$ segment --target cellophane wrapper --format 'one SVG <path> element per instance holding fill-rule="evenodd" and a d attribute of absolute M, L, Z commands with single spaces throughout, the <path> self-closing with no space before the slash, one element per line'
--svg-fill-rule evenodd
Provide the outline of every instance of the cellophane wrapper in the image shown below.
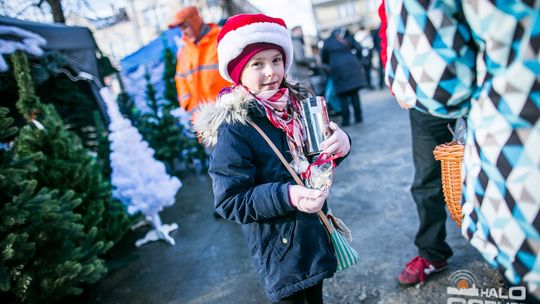
<path fill-rule="evenodd" d="M 313 189 L 324 190 L 329 190 L 332 184 L 333 178 L 333 169 L 332 162 L 326 162 L 319 165 L 311 165 L 310 170 L 310 174 L 306 181 L 306 187 Z"/>

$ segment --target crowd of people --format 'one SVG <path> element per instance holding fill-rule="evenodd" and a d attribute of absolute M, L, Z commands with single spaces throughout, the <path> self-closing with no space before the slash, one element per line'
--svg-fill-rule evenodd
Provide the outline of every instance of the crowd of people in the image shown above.
<path fill-rule="evenodd" d="M 380 59 L 377 69 L 377 86 L 381 88 L 384 80 L 402 108 L 409 110 L 415 174 L 410 191 L 416 204 L 420 223 L 414 242 L 419 251 L 397 277 L 400 284 L 408 286 L 424 282 L 430 275 L 447 267 L 452 250 L 445 240 L 446 213 L 441 186 L 441 172 L 431 153 L 436 146 L 453 140 L 448 126 L 455 126 L 457 118 L 465 117 L 467 128 L 464 161 L 463 234 L 483 255 L 486 260 L 500 270 L 510 286 L 522 285 L 527 287 L 527 300 L 533 302 L 540 299 L 539 241 L 540 181 L 540 47 L 540 0 L 508 4 L 480 0 L 483 6 L 453 0 L 442 6 L 433 1 L 385 0 L 380 6 L 381 28 L 370 31 L 362 29 L 354 34 L 345 28 L 335 29 L 324 41 L 319 60 L 306 55 L 301 26 L 288 29 L 282 19 L 259 14 L 240 14 L 228 18 L 222 27 L 204 23 L 195 7 L 182 8 L 171 25 L 182 28 L 184 46 L 178 53 L 177 83 L 180 106 L 193 113 L 194 128 L 203 143 L 211 147 L 209 171 L 213 185 L 215 211 L 224 218 L 240 224 L 255 265 L 261 275 L 268 298 L 274 303 L 323 303 L 323 281 L 336 273 L 336 257 L 327 235 L 315 212 L 330 212 L 326 202 L 329 189 L 312 189 L 297 184 L 278 156 L 280 152 L 299 175 L 309 179 L 310 165 L 303 148 L 306 132 L 302 127 L 300 101 L 314 91 L 321 92 L 320 83 L 309 81 L 315 72 L 326 73 L 329 81 L 323 81 L 327 96 L 335 96 L 339 102 L 328 100 L 341 114 L 339 125 L 331 122 L 329 127 L 331 135 L 322 143 L 318 161 L 330 163 L 333 171 L 349 153 L 353 142 L 342 128 L 351 125 L 351 105 L 355 123 L 363 123 L 363 117 L 359 89 L 373 88 L 372 62 Z M 264 133 L 277 149 L 269 146 L 260 133 Z M 505 24 L 508 28 L 502 29 L 495 24 Z"/>

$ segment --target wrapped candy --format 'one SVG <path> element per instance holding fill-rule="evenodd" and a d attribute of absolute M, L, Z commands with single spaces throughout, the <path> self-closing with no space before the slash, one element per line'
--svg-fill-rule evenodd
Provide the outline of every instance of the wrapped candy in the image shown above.
<path fill-rule="evenodd" d="M 322 190 L 329 190 L 332 184 L 335 164 L 334 160 L 335 158 L 334 156 L 330 156 L 325 153 L 321 153 L 313 163 L 309 165 L 307 169 L 302 175 L 306 182 L 306 185 L 308 188 Z"/>

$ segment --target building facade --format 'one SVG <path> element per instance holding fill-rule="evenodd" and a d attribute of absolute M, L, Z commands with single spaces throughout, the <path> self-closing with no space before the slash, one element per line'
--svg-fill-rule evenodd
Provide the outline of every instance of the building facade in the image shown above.
<path fill-rule="evenodd" d="M 378 6 L 381 0 L 311 0 L 315 20 L 319 34 L 323 38 L 327 37 L 333 29 L 343 27 L 350 29 L 353 33 L 358 31 L 362 27 L 369 29 L 378 27 L 380 22 L 377 13 Z"/>
<path fill-rule="evenodd" d="M 99 47 L 114 62 L 118 63 L 120 59 L 132 53 L 160 35 L 160 33 L 167 29 L 169 24 L 173 19 L 175 13 L 184 6 L 194 5 L 198 7 L 205 22 L 217 22 L 231 14 L 242 12 L 254 13 L 258 10 L 245 0 L 185 0 L 181 1 L 175 0 L 124 0 L 125 5 L 120 8 L 111 8 L 110 17 L 92 20 L 74 15 L 67 16 L 67 23 L 73 25 L 80 25 L 89 27 L 92 31 Z"/>
<path fill-rule="evenodd" d="M 175 13 L 184 6 L 193 5 L 198 7 L 205 22 L 216 22 L 228 16 L 232 12 L 246 11 L 255 12 L 255 8 L 246 1 L 201 0 L 191 1 L 193 0 L 126 0 L 126 5 L 124 9 L 127 15 L 127 20 L 122 20 L 100 27 L 96 27 L 94 23 L 88 25 L 93 31 L 97 42 L 102 51 L 111 57 L 113 61 L 117 62 L 122 58 L 130 54 L 157 37 L 162 32 L 167 29 L 168 24 L 172 21 Z M 120 10 L 112 12 L 112 15 L 117 15 L 122 12 Z"/>

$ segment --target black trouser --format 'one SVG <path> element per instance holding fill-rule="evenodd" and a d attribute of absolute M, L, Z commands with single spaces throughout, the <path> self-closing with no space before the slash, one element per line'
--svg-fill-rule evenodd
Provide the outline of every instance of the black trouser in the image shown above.
<path fill-rule="evenodd" d="M 303 290 L 298 292 L 275 303 L 284 304 L 323 304 L 323 297 L 322 293 L 323 285 L 322 281 L 316 285 Z"/>
<path fill-rule="evenodd" d="M 434 159 L 433 152 L 435 146 L 452 140 L 452 135 L 446 126 L 450 123 L 454 129 L 455 125 L 455 119 L 444 119 L 425 114 L 415 110 L 410 110 L 409 114 L 411 127 L 413 158 L 415 170 L 414 180 L 411 188 L 411 192 L 417 206 L 420 224 L 415 239 L 415 243 L 421 256 L 431 261 L 439 261 L 448 259 L 452 254 L 452 250 L 445 240 L 446 236 L 446 212 L 441 181 L 440 163 Z"/>
<path fill-rule="evenodd" d="M 344 126 L 350 125 L 350 119 L 349 100 L 353 107 L 356 122 L 362 122 L 362 112 L 359 94 L 358 89 L 357 89 L 337 94 L 341 104 L 342 124 Z"/>
<path fill-rule="evenodd" d="M 365 75 L 368 88 L 370 88 L 372 87 L 371 72 L 372 68 L 371 64 L 368 64 L 364 65 L 364 73 Z"/>
<path fill-rule="evenodd" d="M 379 89 L 380 89 L 384 88 L 385 84 L 384 83 L 384 67 L 383 67 L 380 55 L 381 52 L 379 48 L 377 51 L 376 49 L 376 54 L 378 65 L 377 69 L 378 79 L 378 85 Z"/>

